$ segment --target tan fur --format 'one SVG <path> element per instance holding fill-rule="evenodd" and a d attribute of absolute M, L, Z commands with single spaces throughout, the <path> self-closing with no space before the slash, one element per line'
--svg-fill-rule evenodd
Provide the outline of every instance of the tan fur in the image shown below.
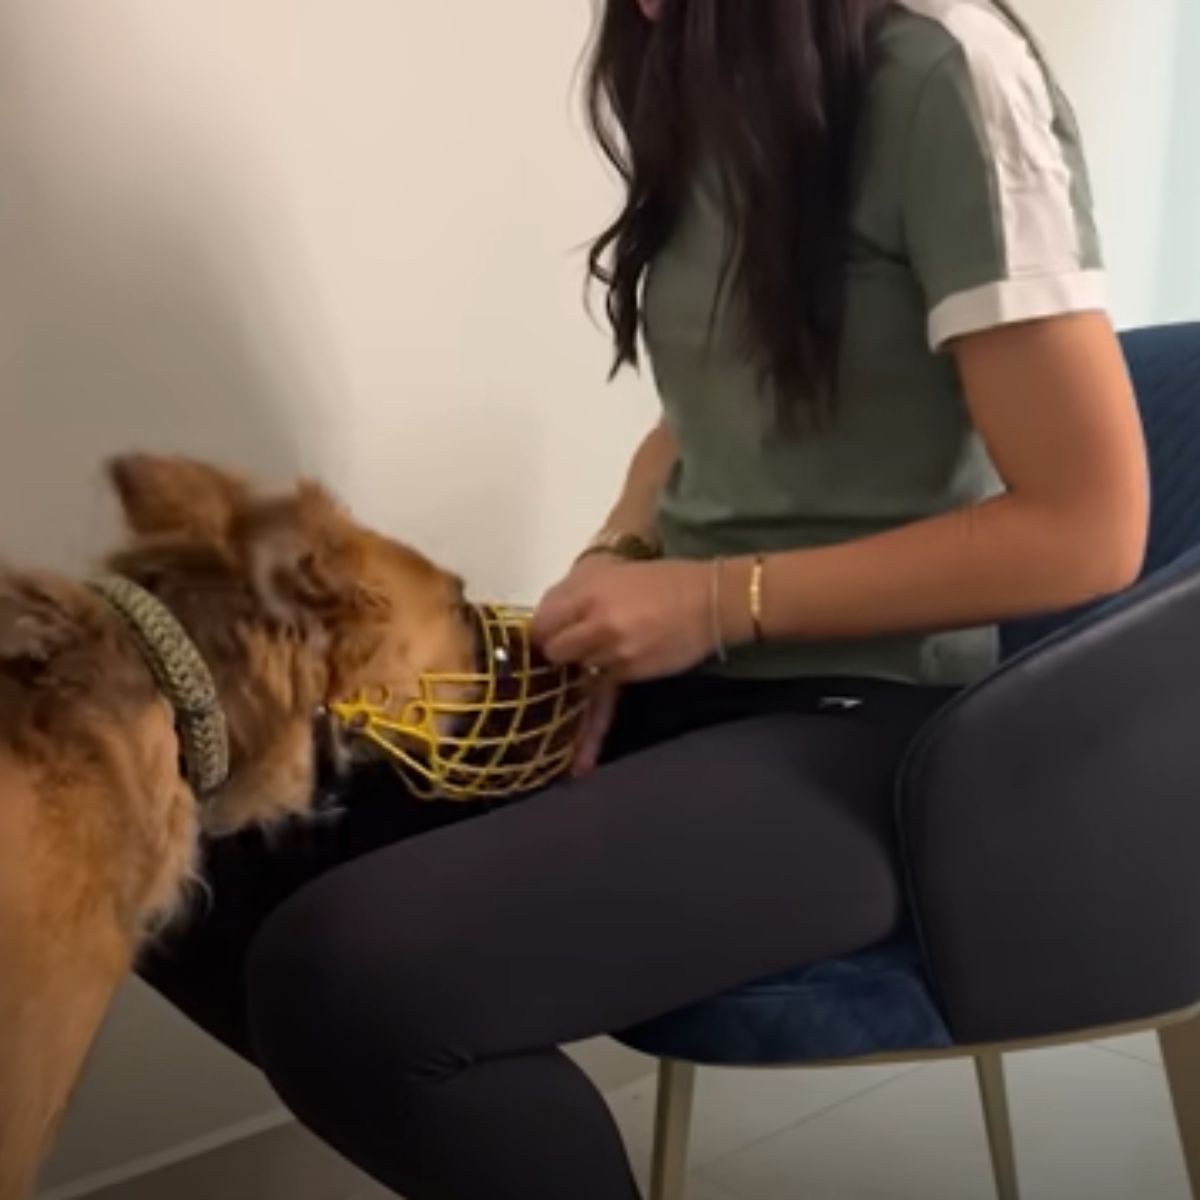
<path fill-rule="evenodd" d="M 311 722 L 318 706 L 368 687 L 385 687 L 404 698 L 422 670 L 468 670 L 474 649 L 459 607 L 461 584 L 415 552 L 354 524 L 322 490 L 306 483 L 285 497 L 260 499 L 241 481 L 211 467 L 181 460 L 134 457 L 115 463 L 112 474 L 134 538 L 108 564 L 156 594 L 185 626 L 214 674 L 229 723 L 232 771 L 228 785 L 201 811 L 178 771 L 178 748 L 171 717 L 131 636 L 104 604 L 80 584 L 50 576 L 0 572 L 0 1200 L 25 1200 L 105 1010 L 139 943 L 176 910 L 193 867 L 199 824 L 215 835 L 306 810 L 314 790 Z"/>

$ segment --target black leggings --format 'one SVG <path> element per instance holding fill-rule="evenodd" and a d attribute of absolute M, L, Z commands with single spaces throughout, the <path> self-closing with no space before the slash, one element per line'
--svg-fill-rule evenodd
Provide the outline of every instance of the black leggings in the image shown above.
<path fill-rule="evenodd" d="M 902 915 L 901 889 L 893 863 L 891 795 L 897 763 L 912 735 L 947 693 L 873 682 L 745 684 L 693 677 L 628 690 L 610 746 L 612 761 L 589 778 L 490 813 L 410 801 L 387 768 L 359 778 L 343 819 L 221 841 L 207 848 L 213 898 L 204 912 L 145 957 L 142 976 L 189 1016 L 262 1069 L 300 1121 L 381 1182 L 412 1200 L 633 1200 L 638 1194 L 621 1142 L 599 1095 L 557 1045 L 624 1027 L 743 982 L 863 947 L 889 935 Z"/>

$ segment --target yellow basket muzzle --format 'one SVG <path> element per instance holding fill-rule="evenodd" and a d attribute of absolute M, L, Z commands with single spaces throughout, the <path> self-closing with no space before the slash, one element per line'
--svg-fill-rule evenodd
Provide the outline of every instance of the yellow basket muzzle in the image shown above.
<path fill-rule="evenodd" d="M 503 799 L 541 788 L 568 772 L 587 704 L 586 677 L 579 669 L 553 666 L 540 657 L 532 646 L 529 610 L 479 604 L 472 609 L 477 629 L 480 670 L 474 673 L 421 675 L 416 696 L 398 705 L 386 690 L 333 704 L 329 710 L 352 736 L 364 739 L 395 763 L 416 795 L 426 799 L 483 801 Z"/>

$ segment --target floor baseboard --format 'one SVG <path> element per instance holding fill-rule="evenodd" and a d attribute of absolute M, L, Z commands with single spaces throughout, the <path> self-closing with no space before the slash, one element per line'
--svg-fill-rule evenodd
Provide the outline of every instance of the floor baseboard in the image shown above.
<path fill-rule="evenodd" d="M 293 1121 L 291 1114 L 281 1107 L 161 1151 L 38 1193 L 37 1200 L 78 1200 L 179 1165 L 188 1161 L 279 1128 Z M 597 1038 L 568 1047 L 568 1051 L 602 1091 L 610 1092 L 651 1073 L 653 1062 L 607 1038 Z"/>
<path fill-rule="evenodd" d="M 201 1137 L 105 1171 L 60 1186 L 39 1194 L 37 1200 L 76 1200 L 173 1166 L 199 1156 L 276 1129 L 293 1121 L 292 1115 L 283 1107 L 214 1131 Z"/>

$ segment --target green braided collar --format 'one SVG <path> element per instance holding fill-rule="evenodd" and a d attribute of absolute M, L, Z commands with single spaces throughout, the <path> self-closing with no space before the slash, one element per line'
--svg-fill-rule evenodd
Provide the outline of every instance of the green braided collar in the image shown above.
<path fill-rule="evenodd" d="M 207 798 L 227 781 L 229 770 L 229 744 L 226 722 L 212 676 L 197 647 L 170 611 L 153 595 L 130 580 L 116 575 L 106 575 L 90 580 L 88 586 L 121 617 L 133 635 L 160 690 L 174 710 L 185 777 L 199 799 Z"/>

